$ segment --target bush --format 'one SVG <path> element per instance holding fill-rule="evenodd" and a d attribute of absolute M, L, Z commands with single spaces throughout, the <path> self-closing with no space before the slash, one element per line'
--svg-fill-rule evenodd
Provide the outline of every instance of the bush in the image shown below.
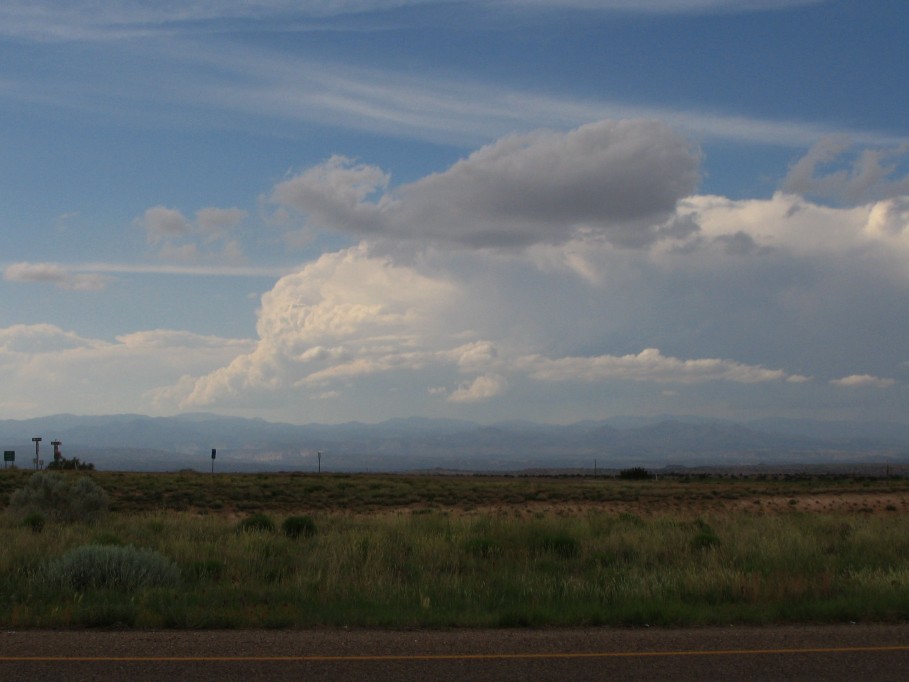
<path fill-rule="evenodd" d="M 33 512 L 28 514 L 23 518 L 22 523 L 25 527 L 29 528 L 33 533 L 39 533 L 43 530 L 45 523 L 45 519 L 43 515 L 37 512 Z"/>
<path fill-rule="evenodd" d="M 98 545 L 84 545 L 70 551 L 46 565 L 44 573 L 45 580 L 54 586 L 79 591 L 90 589 L 105 589 L 129 591 L 145 587 L 174 586 L 179 580 L 179 570 L 175 563 L 155 551 L 132 546 Z"/>
<path fill-rule="evenodd" d="M 310 537 L 316 534 L 316 525 L 311 516 L 292 516 L 286 518 L 282 524 L 282 531 L 288 538 Z"/>
<path fill-rule="evenodd" d="M 25 487 L 15 491 L 11 496 L 8 509 L 13 516 L 23 520 L 34 514 L 38 514 L 50 520 L 62 522 L 94 522 L 108 510 L 108 495 L 99 485 L 89 478 L 83 477 L 73 480 L 71 476 L 50 472 L 37 472 L 30 477 Z"/>
<path fill-rule="evenodd" d="M 275 529 L 275 523 L 268 515 L 261 513 L 256 513 L 240 521 L 237 527 L 237 532 L 273 532 Z"/>
<path fill-rule="evenodd" d="M 50 462 L 45 469 L 52 470 L 94 470 L 94 464 L 86 462 L 81 462 L 77 456 L 71 459 L 63 458 Z"/>
<path fill-rule="evenodd" d="M 625 469 L 619 472 L 619 478 L 625 480 L 646 480 L 655 478 L 655 475 L 643 467 L 633 467 L 631 468 Z"/>

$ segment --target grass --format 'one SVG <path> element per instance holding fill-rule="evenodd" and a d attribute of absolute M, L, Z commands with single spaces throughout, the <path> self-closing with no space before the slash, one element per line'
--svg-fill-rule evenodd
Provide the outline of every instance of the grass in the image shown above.
<path fill-rule="evenodd" d="M 133 474 L 95 473 L 91 476 L 108 491 L 114 511 L 95 524 L 46 522 L 39 530 L 7 515 L 0 516 L 0 627 L 294 628 L 328 626 L 459 627 L 573 625 L 692 625 L 734 623 L 877 621 L 909 619 L 909 518 L 886 508 L 904 508 L 907 481 L 703 480 L 635 481 L 571 478 L 516 478 L 494 477 Z M 146 559 L 175 567 L 173 580 L 119 586 L 118 580 L 98 578 L 77 588 L 50 577 L 85 547 L 100 548 L 133 571 Z M 881 498 L 879 514 L 849 510 L 856 492 Z M 802 511 L 809 498 L 842 505 L 831 511 Z M 776 499 L 778 512 L 765 512 Z"/>

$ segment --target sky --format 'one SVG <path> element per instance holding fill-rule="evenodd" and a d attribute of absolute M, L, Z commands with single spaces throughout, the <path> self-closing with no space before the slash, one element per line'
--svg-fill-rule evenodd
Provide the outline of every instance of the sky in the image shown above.
<path fill-rule="evenodd" d="M 21 419 L 57 413 L 166 415 L 205 412 L 296 423 L 370 421 L 413 416 L 565 423 L 623 415 L 695 415 L 743 421 L 766 417 L 909 421 L 909 171 L 908 4 L 902 0 L 334 0 L 85 1 L 5 0 L 0 6 L 0 419 Z"/>

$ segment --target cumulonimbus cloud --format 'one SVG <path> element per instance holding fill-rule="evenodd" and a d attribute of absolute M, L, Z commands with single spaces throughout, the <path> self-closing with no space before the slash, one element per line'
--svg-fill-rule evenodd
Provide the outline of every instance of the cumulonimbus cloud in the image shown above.
<path fill-rule="evenodd" d="M 465 285 L 449 275 L 433 274 L 371 253 L 364 244 L 351 249 L 326 255 L 279 281 L 271 292 L 264 296 L 257 326 L 259 337 L 255 348 L 210 374 L 182 382 L 166 394 L 183 408 L 237 404 L 254 396 L 298 396 L 307 400 L 358 392 L 363 385 L 382 377 L 381 383 L 447 402 L 467 405 L 499 399 L 528 378 L 538 383 L 647 382 L 666 384 L 692 384 L 714 382 L 749 384 L 805 380 L 782 370 L 722 359 L 701 358 L 678 359 L 651 348 L 634 355 L 610 355 L 550 357 L 540 354 L 521 354 L 512 341 L 486 338 L 482 334 L 496 330 L 458 326 L 469 320 L 477 324 L 481 317 L 463 312 L 482 309 L 487 302 L 477 301 Z"/>

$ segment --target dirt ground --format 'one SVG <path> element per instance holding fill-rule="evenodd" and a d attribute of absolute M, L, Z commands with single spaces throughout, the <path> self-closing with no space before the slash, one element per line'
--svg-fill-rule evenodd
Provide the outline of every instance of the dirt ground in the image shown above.
<path fill-rule="evenodd" d="M 909 491 L 871 492 L 866 493 L 837 491 L 827 494 L 807 493 L 796 493 L 788 495 L 750 495 L 735 499 L 697 497 L 688 499 L 672 498 L 651 498 L 629 501 L 613 501 L 596 503 L 574 502 L 564 503 L 542 502 L 529 502 L 518 505 L 503 505 L 479 507 L 462 513 L 469 514 L 493 514 L 525 517 L 540 514 L 551 514 L 569 516 L 594 512 L 603 512 L 613 514 L 633 514 L 644 517 L 672 514 L 687 516 L 734 511 L 742 511 L 760 514 L 774 514 L 796 512 L 839 513 L 857 513 L 883 515 L 909 513 Z"/>

